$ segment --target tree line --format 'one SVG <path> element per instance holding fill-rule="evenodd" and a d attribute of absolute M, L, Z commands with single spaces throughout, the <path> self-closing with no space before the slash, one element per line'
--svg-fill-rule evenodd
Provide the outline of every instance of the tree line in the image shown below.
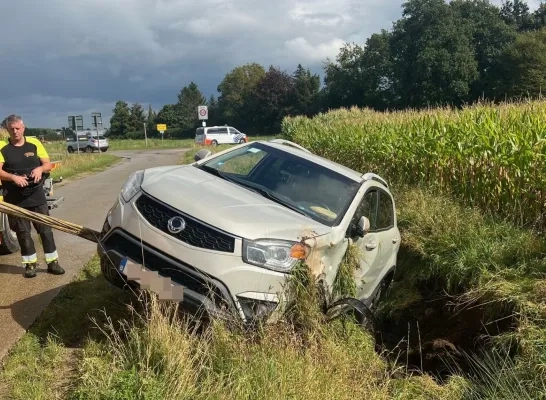
<path fill-rule="evenodd" d="M 485 0 L 409 0 L 402 5 L 402 15 L 389 30 L 384 29 L 371 35 L 364 44 L 346 43 L 340 50 L 335 60 L 327 59 L 324 64 L 324 80 L 300 64 L 291 74 L 272 65 L 267 69 L 255 62 L 236 67 L 225 75 L 217 88 L 219 96 L 206 98 L 193 81 L 178 92 L 177 103 L 164 105 L 156 114 L 150 106 L 146 114 L 139 103 L 131 105 L 121 100 L 116 103 L 110 123 L 109 135 L 130 138 L 143 137 L 145 125 L 149 136 L 158 136 L 155 125 L 159 123 L 167 124 L 166 137 L 192 137 L 200 123 L 197 116 L 197 105 L 209 105 L 209 125 L 231 125 L 246 133 L 254 134 L 270 134 L 279 132 L 282 119 L 288 115 L 312 115 L 335 108 L 356 106 L 382 110 L 444 106 L 456 107 L 482 100 L 497 102 L 511 99 L 540 97 L 546 82 L 546 4 L 542 3 L 533 11 L 524 0 L 505 1 L 500 7 Z"/>

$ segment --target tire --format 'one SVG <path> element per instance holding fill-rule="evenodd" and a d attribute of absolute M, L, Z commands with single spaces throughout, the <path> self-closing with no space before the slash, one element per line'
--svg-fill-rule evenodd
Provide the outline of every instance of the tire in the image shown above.
<path fill-rule="evenodd" d="M 20 248 L 15 232 L 11 230 L 9 223 L 8 216 L 7 214 L 1 213 L 1 217 L 3 222 L 4 229 L 2 233 L 2 242 L 0 245 L 0 254 L 6 255 L 8 254 L 12 254 L 20 250 Z"/>
<path fill-rule="evenodd" d="M 239 142 L 239 144 L 241 144 L 245 143 L 244 139 L 240 139 Z"/>
<path fill-rule="evenodd" d="M 94 149 L 92 147 L 88 146 L 87 145 L 86 152 L 89 153 L 93 153 L 94 151 Z"/>
<path fill-rule="evenodd" d="M 215 140 L 213 140 L 211 144 L 213 146 L 217 146 L 218 144 L 219 143 Z"/>
<path fill-rule="evenodd" d="M 106 149 L 101 149 L 101 152 L 105 152 L 108 150 Z"/>
<path fill-rule="evenodd" d="M 70 153 L 74 153 L 74 150 L 70 145 L 67 150 L 69 154 Z"/>

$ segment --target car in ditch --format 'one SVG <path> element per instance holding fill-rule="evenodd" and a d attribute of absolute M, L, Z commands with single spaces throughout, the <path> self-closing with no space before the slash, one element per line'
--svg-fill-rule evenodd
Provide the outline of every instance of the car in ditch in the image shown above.
<path fill-rule="evenodd" d="M 295 265 L 304 260 L 325 290 L 331 293 L 340 266 L 350 244 L 356 246 L 359 254 L 358 265 L 354 266 L 353 277 L 357 289 L 356 298 L 372 310 L 394 276 L 400 242 L 395 203 L 387 182 L 375 173 L 360 173 L 315 154 L 297 144 L 281 139 L 240 144 L 215 154 L 204 148 L 195 154 L 195 163 L 151 168 L 134 172 L 124 184 L 118 197 L 106 217 L 97 249 L 101 260 L 101 271 L 108 281 L 119 287 L 139 287 L 140 280 L 126 275 L 127 260 L 161 276 L 170 278 L 171 284 L 183 286 L 182 308 L 191 311 L 205 310 L 207 314 L 251 322 L 258 318 L 270 319 L 281 312 L 286 299 L 286 284 Z"/>

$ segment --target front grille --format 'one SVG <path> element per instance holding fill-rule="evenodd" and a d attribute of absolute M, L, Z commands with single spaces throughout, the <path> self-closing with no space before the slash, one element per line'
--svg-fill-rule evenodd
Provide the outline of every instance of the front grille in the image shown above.
<path fill-rule="evenodd" d="M 200 248 L 233 253 L 235 245 L 235 238 L 217 230 L 161 203 L 147 195 L 142 194 L 136 202 L 137 208 L 147 221 L 156 228 L 177 239 L 193 246 Z M 182 232 L 176 233 L 171 233 L 168 229 L 168 220 L 176 216 L 183 217 L 186 223 L 186 227 Z"/>

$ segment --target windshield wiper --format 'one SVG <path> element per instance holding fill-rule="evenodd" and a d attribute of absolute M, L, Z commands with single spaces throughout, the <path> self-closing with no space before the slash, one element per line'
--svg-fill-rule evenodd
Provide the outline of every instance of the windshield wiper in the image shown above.
<path fill-rule="evenodd" d="M 237 183 L 236 181 L 231 178 L 228 177 L 220 171 L 215 168 L 206 165 L 202 165 L 198 167 L 198 168 L 210 173 L 225 180 L 229 181 L 233 183 Z"/>
<path fill-rule="evenodd" d="M 306 216 L 306 214 L 301 210 L 299 208 L 284 201 L 280 198 L 272 193 L 268 190 L 260 186 L 254 185 L 247 182 L 242 181 L 240 182 L 235 182 L 250 189 L 258 193 L 267 198 L 280 204 L 297 212 L 302 215 Z"/>

